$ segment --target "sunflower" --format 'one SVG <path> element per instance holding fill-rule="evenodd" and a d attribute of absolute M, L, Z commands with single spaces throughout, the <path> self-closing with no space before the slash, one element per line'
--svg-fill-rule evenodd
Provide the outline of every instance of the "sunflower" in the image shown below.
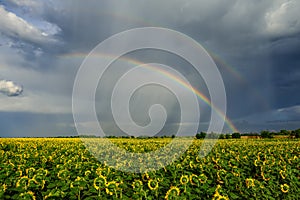
<path fill-rule="evenodd" d="M 28 185 L 29 179 L 27 176 L 25 176 L 21 177 L 18 181 L 17 180 L 16 187 L 21 187 L 26 189 Z"/>
<path fill-rule="evenodd" d="M 22 177 L 22 170 L 20 170 L 16 172 L 17 176 Z"/>
<path fill-rule="evenodd" d="M 196 156 L 196 162 L 199 163 L 201 162 L 201 158 L 198 156 Z"/>
<path fill-rule="evenodd" d="M 148 182 L 148 186 L 150 190 L 157 190 L 158 188 L 158 181 L 156 180 L 150 179 Z"/>
<path fill-rule="evenodd" d="M 257 162 L 259 161 L 256 159 L 255 158 L 254 164 L 257 168 L 258 164 Z"/>
<path fill-rule="evenodd" d="M 108 176 L 110 172 L 110 168 L 108 167 L 103 168 L 99 167 L 96 169 L 96 173 L 98 176 L 102 176 L 100 175 L 107 177 Z"/>
<path fill-rule="evenodd" d="M 204 174 L 202 174 L 197 177 L 199 177 L 199 181 L 202 183 L 206 183 L 207 179 L 207 176 Z"/>
<path fill-rule="evenodd" d="M 36 170 L 35 174 L 38 175 L 43 176 L 47 176 L 48 172 L 48 170 L 41 168 L 40 168 Z"/>
<path fill-rule="evenodd" d="M 221 178 L 226 175 L 226 170 L 222 169 L 217 172 L 217 177 L 219 182 L 223 183 L 224 182 L 220 180 L 223 179 Z M 222 176 L 222 177 L 221 177 L 221 176 Z"/>
<path fill-rule="evenodd" d="M 113 193 L 116 192 L 117 184 L 115 181 L 110 181 L 112 182 L 108 182 L 106 185 L 106 193 L 110 195 L 111 195 L 115 194 Z"/>
<path fill-rule="evenodd" d="M 266 178 L 264 173 L 265 172 L 261 171 L 261 175 L 264 181 L 269 181 L 270 179 L 271 178 Z"/>
<path fill-rule="evenodd" d="M 65 180 L 69 178 L 70 177 L 69 172 L 68 170 L 62 169 L 64 170 L 60 170 L 57 175 L 58 178 L 62 180 Z"/>
<path fill-rule="evenodd" d="M 87 176 L 87 177 L 92 173 L 90 172 L 92 171 L 89 170 L 85 171 L 85 176 Z"/>
<path fill-rule="evenodd" d="M 168 190 L 166 194 L 165 199 L 176 199 L 177 197 L 178 195 L 179 197 L 180 192 L 179 188 L 175 186 L 171 186 L 169 190 Z"/>
<path fill-rule="evenodd" d="M 230 199 L 226 196 L 218 195 L 217 200 L 228 200 Z"/>
<path fill-rule="evenodd" d="M 289 190 L 289 186 L 286 184 L 282 184 L 284 185 L 280 185 L 281 190 L 283 193 L 287 193 Z"/>
<path fill-rule="evenodd" d="M 100 176 L 96 178 L 95 177 L 93 185 L 96 190 L 102 189 L 105 188 L 106 184 L 106 178 L 104 176 Z"/>
<path fill-rule="evenodd" d="M 4 193 L 7 189 L 7 185 L 4 183 L 2 186 L 2 191 L 4 191 Z"/>
<path fill-rule="evenodd" d="M 194 163 L 195 162 L 191 161 L 189 163 L 190 168 L 194 168 Z"/>
<path fill-rule="evenodd" d="M 246 180 L 246 184 L 247 188 L 254 187 L 255 186 L 254 181 L 255 180 L 251 178 L 247 178 Z"/>
<path fill-rule="evenodd" d="M 27 199 L 36 200 L 36 198 L 33 192 L 32 191 L 28 191 L 28 192 L 21 193 L 20 196 L 22 199 Z"/>
<path fill-rule="evenodd" d="M 197 175 L 193 174 L 190 176 L 190 181 L 192 185 L 198 185 L 199 184 L 199 180 Z"/>
<path fill-rule="evenodd" d="M 147 182 L 149 179 L 150 178 L 148 173 L 146 171 L 142 176 L 142 180 L 145 182 Z"/>
<path fill-rule="evenodd" d="M 189 181 L 189 176 L 187 175 L 182 175 L 180 179 L 180 183 L 183 185 L 187 184 Z"/>
<path fill-rule="evenodd" d="M 220 196 L 219 189 L 221 189 L 221 186 L 219 185 L 217 185 L 215 192 L 213 196 L 213 199 L 216 200 L 214 199 L 219 199 L 219 198 L 223 196 L 221 194 Z"/>
<path fill-rule="evenodd" d="M 281 177 L 283 178 L 281 179 L 285 179 L 286 178 L 285 173 L 285 171 L 281 170 L 280 169 L 280 173 L 279 171 Z"/>
<path fill-rule="evenodd" d="M 176 169 L 182 169 L 182 165 L 180 163 L 176 165 Z"/>
<path fill-rule="evenodd" d="M 141 190 L 143 186 L 143 185 L 142 181 L 138 180 L 135 180 L 132 184 L 133 189 L 136 190 Z"/>
<path fill-rule="evenodd" d="M 103 168 L 100 172 L 100 175 L 107 177 L 108 176 L 110 172 L 110 168 L 109 167 L 105 167 L 107 168 Z"/>

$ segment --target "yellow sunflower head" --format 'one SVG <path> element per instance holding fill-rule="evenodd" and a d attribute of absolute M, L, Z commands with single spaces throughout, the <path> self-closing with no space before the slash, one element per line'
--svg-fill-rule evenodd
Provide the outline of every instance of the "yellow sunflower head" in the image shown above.
<path fill-rule="evenodd" d="M 2 190 L 4 193 L 7 189 L 7 185 L 4 183 L 2 186 Z"/>
<path fill-rule="evenodd" d="M 197 156 L 196 158 L 196 162 L 199 163 L 201 162 L 201 157 Z"/>
<path fill-rule="evenodd" d="M 17 180 L 16 187 L 20 187 L 25 188 L 27 187 L 29 182 L 29 178 L 26 176 L 21 177 L 18 181 Z"/>
<path fill-rule="evenodd" d="M 197 177 L 199 177 L 199 181 L 202 183 L 206 183 L 207 179 L 207 176 L 204 174 L 202 174 Z"/>
<path fill-rule="evenodd" d="M 229 198 L 227 196 L 219 195 L 218 194 L 217 200 L 229 200 Z"/>
<path fill-rule="evenodd" d="M 246 182 L 246 184 L 247 188 L 254 187 L 255 186 L 254 181 L 255 180 L 251 178 L 247 178 L 245 182 Z"/>
<path fill-rule="evenodd" d="M 148 182 L 148 186 L 150 190 L 157 190 L 158 188 L 158 181 L 156 180 L 150 179 Z"/>
<path fill-rule="evenodd" d="M 177 199 L 178 195 L 179 197 L 180 192 L 179 188 L 175 186 L 171 186 L 171 187 L 167 192 L 165 198 L 165 199 L 169 200 L 167 199 Z"/>
<path fill-rule="evenodd" d="M 282 179 L 285 179 L 286 178 L 285 173 L 285 171 L 281 170 L 280 171 L 280 177 L 281 175 Z"/>
<path fill-rule="evenodd" d="M 281 186 L 280 184 L 281 190 L 283 193 L 287 193 L 289 190 L 289 185 L 285 184 L 281 184 Z"/>
<path fill-rule="evenodd" d="M 106 178 L 102 176 L 100 176 L 96 178 L 95 177 L 93 185 L 96 190 L 98 190 L 102 189 L 106 187 Z"/>
<path fill-rule="evenodd" d="M 193 174 L 190 176 L 190 181 L 192 185 L 198 185 L 199 184 L 199 180 L 197 175 Z"/>
<path fill-rule="evenodd" d="M 132 184 L 133 189 L 138 191 L 142 189 L 143 188 L 143 184 L 142 181 L 138 180 L 135 180 Z"/>
<path fill-rule="evenodd" d="M 194 163 L 195 162 L 191 161 L 189 163 L 190 168 L 194 168 Z"/>
<path fill-rule="evenodd" d="M 87 176 L 87 177 L 92 173 L 90 172 L 92 171 L 89 170 L 85 171 L 85 176 Z"/>
<path fill-rule="evenodd" d="M 150 180 L 148 179 L 150 178 L 148 173 L 146 171 L 142 176 L 142 180 L 146 182 L 146 181 Z"/>
<path fill-rule="evenodd" d="M 113 195 L 116 191 L 117 187 L 117 183 L 114 181 L 110 181 L 112 182 L 108 182 L 106 185 L 106 193 L 110 195 Z"/>
<path fill-rule="evenodd" d="M 68 170 L 62 169 L 64 170 L 60 170 L 57 175 L 58 178 L 62 180 L 65 180 L 69 178 L 70 177 L 69 172 Z"/>
<path fill-rule="evenodd" d="M 28 192 L 21 193 L 20 196 L 21 198 L 19 199 L 23 199 L 30 200 L 28 199 L 32 200 L 36 200 L 36 198 L 33 192 L 31 191 L 26 191 Z"/>
<path fill-rule="evenodd" d="M 35 168 L 31 167 L 26 169 L 26 173 L 29 178 L 32 178 L 34 174 L 35 170 Z"/>
<path fill-rule="evenodd" d="M 183 185 L 187 184 L 189 181 L 189 176 L 187 175 L 182 175 L 180 179 L 180 183 Z"/>

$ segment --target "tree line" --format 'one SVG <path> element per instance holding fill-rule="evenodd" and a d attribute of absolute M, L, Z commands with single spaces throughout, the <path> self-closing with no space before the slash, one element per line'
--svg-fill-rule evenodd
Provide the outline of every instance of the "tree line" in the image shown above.
<path fill-rule="evenodd" d="M 243 137 L 244 136 L 254 137 L 255 136 L 262 138 L 273 138 L 277 136 L 285 136 L 291 138 L 300 138 L 300 129 L 295 129 L 297 130 L 281 130 L 278 132 L 274 132 L 266 130 L 264 130 L 259 133 L 241 133 L 237 132 L 230 134 L 223 134 L 209 133 L 201 132 L 196 134 L 196 138 L 199 139 L 209 138 L 228 139 L 238 139 Z"/>

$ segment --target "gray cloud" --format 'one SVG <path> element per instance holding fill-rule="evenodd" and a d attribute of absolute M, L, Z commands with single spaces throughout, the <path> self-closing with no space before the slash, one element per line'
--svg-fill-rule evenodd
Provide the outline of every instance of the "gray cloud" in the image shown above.
<path fill-rule="evenodd" d="M 8 96 L 17 96 L 21 95 L 23 91 L 23 87 L 17 84 L 12 81 L 4 80 L 0 80 L 0 93 L 4 94 Z"/>

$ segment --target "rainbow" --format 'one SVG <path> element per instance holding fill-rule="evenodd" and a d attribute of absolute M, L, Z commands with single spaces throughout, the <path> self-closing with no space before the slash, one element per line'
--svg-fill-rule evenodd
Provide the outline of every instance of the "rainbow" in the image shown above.
<path fill-rule="evenodd" d="M 237 70 L 227 63 L 217 55 L 211 51 L 208 51 L 207 48 L 205 48 L 213 59 L 217 65 L 219 67 L 223 68 L 227 71 L 236 79 L 242 84 L 247 85 L 245 86 L 250 86 L 250 84 L 247 80 L 243 78 Z M 251 93 L 261 104 L 265 110 L 269 110 L 270 108 L 269 104 L 265 98 L 263 98 L 262 94 L 261 94 L 256 90 L 252 88 L 254 87 L 247 87 Z"/>
<path fill-rule="evenodd" d="M 151 20 L 139 17 L 130 12 L 112 12 L 106 11 L 108 12 L 102 12 L 101 14 L 111 18 L 113 20 L 119 20 L 125 22 L 132 23 L 136 26 L 139 27 L 163 27 L 163 24 L 156 20 Z M 222 67 L 241 83 L 247 86 L 250 86 L 249 82 L 244 79 L 236 69 L 227 63 L 215 53 L 213 51 L 209 50 L 209 48 L 203 44 L 202 45 L 213 59 L 216 63 L 218 67 Z M 269 104 L 265 98 L 263 98 L 263 95 L 256 90 L 251 87 L 247 87 L 250 91 L 252 96 L 254 97 L 258 100 L 265 110 L 269 110 L 270 108 Z M 199 45 L 196 42 L 195 45 Z"/>
<path fill-rule="evenodd" d="M 214 106 L 211 102 L 205 95 L 185 81 L 171 73 L 165 70 L 155 67 L 148 65 L 144 65 L 147 64 L 134 59 L 123 57 L 119 57 L 118 60 L 121 60 L 136 66 L 141 65 L 143 65 L 143 67 L 147 67 L 149 69 L 157 72 L 169 79 L 174 81 L 190 91 L 194 92 L 198 98 L 217 112 L 219 116 L 220 116 L 225 119 L 225 124 L 229 127 L 232 132 L 239 132 L 239 131 L 232 122 L 221 110 Z M 65 54 L 59 57 L 64 58 L 78 58 L 83 59 L 89 54 L 81 53 L 73 53 L 69 54 Z M 88 56 L 93 56 L 111 59 L 115 57 L 114 55 L 104 54 L 93 54 Z"/>

